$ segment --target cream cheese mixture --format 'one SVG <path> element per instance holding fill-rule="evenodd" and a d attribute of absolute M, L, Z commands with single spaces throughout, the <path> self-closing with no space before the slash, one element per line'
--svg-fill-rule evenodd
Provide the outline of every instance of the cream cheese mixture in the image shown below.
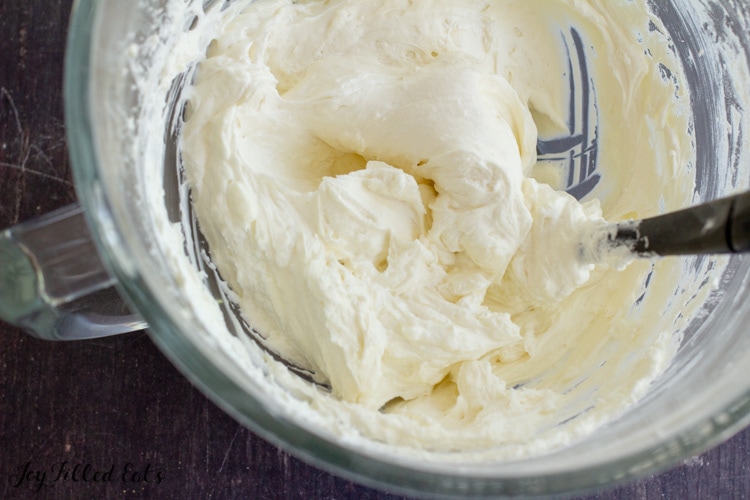
<path fill-rule="evenodd" d="M 690 203 L 693 191 L 692 148 L 686 109 L 689 99 L 667 37 L 643 1 L 545 0 L 345 0 L 317 1 L 262 0 L 238 3 L 202 22 L 212 32 L 190 92 L 181 148 L 195 212 L 215 263 L 248 321 L 260 332 L 268 349 L 314 375 L 315 385 L 280 370 L 276 375 L 334 435 L 438 452 L 491 449 L 495 455 L 522 456 L 565 445 L 624 412 L 667 366 L 679 339 L 673 334 L 680 305 L 669 301 L 680 266 L 675 261 L 635 262 L 621 270 L 579 261 L 579 241 L 607 220 L 643 217 Z M 600 185 L 581 203 L 560 189 L 560 175 L 537 162 L 538 135 L 564 135 L 569 117 L 569 58 L 560 41 L 573 27 L 584 39 L 597 96 Z"/>

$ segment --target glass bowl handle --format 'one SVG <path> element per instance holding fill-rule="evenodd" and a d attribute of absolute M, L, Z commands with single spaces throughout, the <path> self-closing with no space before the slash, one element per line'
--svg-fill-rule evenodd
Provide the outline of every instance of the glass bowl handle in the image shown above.
<path fill-rule="evenodd" d="M 139 316 L 130 312 L 114 286 L 116 282 L 103 265 L 99 257 L 80 206 L 74 204 L 0 232 L 0 319 L 25 329 L 33 336 L 47 340 L 74 340 L 102 337 L 144 329 L 147 325 Z"/>

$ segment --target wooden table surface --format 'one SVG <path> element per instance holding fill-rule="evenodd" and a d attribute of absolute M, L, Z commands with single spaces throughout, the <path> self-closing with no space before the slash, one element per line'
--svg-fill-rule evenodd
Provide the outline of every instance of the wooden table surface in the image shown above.
<path fill-rule="evenodd" d="M 158 351 L 144 331 L 110 339 L 53 344 L 32 338 L 0 321 L 0 498 L 114 498 L 147 496 L 157 498 L 278 498 L 383 499 L 399 497 L 362 487 L 313 468 L 271 446 L 229 418 L 188 383 Z M 67 155 L 62 97 L 63 53 L 72 0 L 0 0 L 0 229 L 68 204 L 76 199 Z M 750 431 L 745 431 L 726 443 L 663 474 L 599 493 L 589 498 L 746 498 L 750 492 Z M 68 478 L 38 488 L 34 475 L 21 474 L 27 466 L 30 471 L 68 468 Z M 92 482 L 93 471 L 107 472 L 114 466 L 113 480 Z M 87 465 L 89 481 L 79 480 Z"/>

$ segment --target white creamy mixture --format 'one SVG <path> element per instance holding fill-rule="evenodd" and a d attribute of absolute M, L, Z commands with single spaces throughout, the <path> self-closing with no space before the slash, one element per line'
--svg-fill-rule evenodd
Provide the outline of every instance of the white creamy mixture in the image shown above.
<path fill-rule="evenodd" d="M 636 262 L 623 271 L 580 263 L 576 255 L 581 235 L 607 220 L 641 217 L 690 203 L 693 183 L 691 139 L 685 110 L 688 100 L 677 60 L 645 1 L 623 2 L 576 0 L 346 0 L 318 1 L 260 0 L 247 7 L 241 1 L 200 21 L 211 40 L 190 93 L 182 154 L 200 226 L 210 245 L 211 258 L 233 291 L 243 313 L 272 351 L 314 374 L 318 386 L 277 369 L 276 376 L 331 434 L 438 452 L 491 449 L 494 456 L 523 456 L 566 444 L 615 417 L 636 400 L 668 364 L 678 340 L 673 334 L 679 305 L 668 299 L 681 268 L 676 261 Z M 573 26 L 584 38 L 598 100 L 599 169 L 605 179 L 584 204 L 558 189 L 555 173 L 536 165 L 538 130 L 563 136 L 568 124 L 568 58 L 560 42 Z"/>

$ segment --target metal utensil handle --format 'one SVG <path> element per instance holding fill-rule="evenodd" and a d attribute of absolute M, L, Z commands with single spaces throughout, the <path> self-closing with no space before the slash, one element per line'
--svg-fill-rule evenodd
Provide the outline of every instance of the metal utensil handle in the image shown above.
<path fill-rule="evenodd" d="M 48 340 L 71 340 L 101 337 L 142 329 L 148 326 L 139 316 L 131 313 L 114 287 L 115 281 L 102 264 L 92 240 L 81 207 L 74 204 L 0 232 L 0 319 L 25 329 L 34 336 Z"/>

